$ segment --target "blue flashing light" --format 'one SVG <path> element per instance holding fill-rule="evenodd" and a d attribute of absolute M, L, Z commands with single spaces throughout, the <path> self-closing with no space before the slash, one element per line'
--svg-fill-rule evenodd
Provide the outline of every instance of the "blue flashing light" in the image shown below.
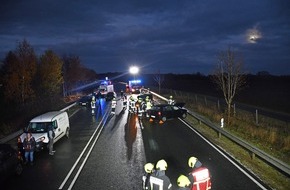
<path fill-rule="evenodd" d="M 129 82 L 133 83 L 137 83 L 135 84 L 141 83 L 141 80 L 133 80 Z"/>

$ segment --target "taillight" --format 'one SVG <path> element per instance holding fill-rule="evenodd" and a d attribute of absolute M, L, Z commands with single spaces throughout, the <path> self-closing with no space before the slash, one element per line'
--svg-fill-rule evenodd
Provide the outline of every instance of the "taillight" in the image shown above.
<path fill-rule="evenodd" d="M 159 117 L 161 114 L 160 110 L 158 113 Z"/>

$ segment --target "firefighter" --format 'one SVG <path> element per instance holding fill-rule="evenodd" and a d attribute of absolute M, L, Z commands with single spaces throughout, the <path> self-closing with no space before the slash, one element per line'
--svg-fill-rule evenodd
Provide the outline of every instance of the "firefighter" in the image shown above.
<path fill-rule="evenodd" d="M 152 104 L 149 98 L 149 96 L 147 96 L 146 99 L 146 117 L 149 117 L 148 110 L 150 110 L 152 108 Z M 147 97 L 148 97 L 148 98 L 147 99 Z"/>
<path fill-rule="evenodd" d="M 172 96 L 170 96 L 168 100 L 168 104 L 171 105 L 172 105 L 176 102 L 174 101 Z"/>
<path fill-rule="evenodd" d="M 115 96 L 112 100 L 111 110 L 111 114 L 115 114 L 115 110 L 117 102 Z"/>
<path fill-rule="evenodd" d="M 92 115 L 96 114 L 95 113 L 95 107 L 96 109 L 95 102 L 95 98 L 96 97 L 92 96 L 91 107 L 92 111 Z"/>
<path fill-rule="evenodd" d="M 187 176 L 183 175 L 180 175 L 177 180 L 177 184 L 179 188 L 176 190 L 190 190 L 190 185 L 191 183 Z"/>
<path fill-rule="evenodd" d="M 172 185 L 170 179 L 166 176 L 165 172 L 167 169 L 167 162 L 163 159 L 162 159 L 158 161 L 156 165 L 156 170 L 152 176 L 154 177 L 150 178 L 150 183 L 152 183 L 153 190 L 154 189 L 160 189 L 162 188 L 159 188 L 163 186 L 163 190 L 168 189 L 172 189 Z"/>
<path fill-rule="evenodd" d="M 205 167 L 203 167 L 201 162 L 195 157 L 190 157 L 188 161 L 188 164 L 191 169 L 192 167 L 192 171 L 189 175 L 189 177 L 188 177 L 192 185 L 192 190 L 206 190 L 211 189 L 211 180 L 209 170 Z"/>
<path fill-rule="evenodd" d="M 138 98 L 138 99 L 135 104 L 135 106 L 136 110 L 135 110 L 139 117 L 140 116 L 142 115 L 142 106 L 141 108 L 142 104 L 142 98 Z"/>
<path fill-rule="evenodd" d="M 151 176 L 154 172 L 154 165 L 152 163 L 148 163 L 144 165 L 144 169 L 146 173 L 145 174 L 142 178 L 142 184 L 143 190 L 151 190 L 152 188 L 151 189 L 150 178 Z"/>
<path fill-rule="evenodd" d="M 127 97 L 125 93 L 122 98 L 123 100 L 123 109 L 126 109 L 127 107 Z"/>
<path fill-rule="evenodd" d="M 131 113 L 135 111 L 135 101 L 133 96 L 131 95 L 129 98 L 129 110 Z"/>

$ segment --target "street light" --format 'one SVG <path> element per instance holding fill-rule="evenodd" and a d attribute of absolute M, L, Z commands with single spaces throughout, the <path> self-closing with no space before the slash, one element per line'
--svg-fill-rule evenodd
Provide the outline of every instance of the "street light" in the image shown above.
<path fill-rule="evenodd" d="M 139 68 L 135 66 L 131 66 L 133 67 L 130 67 L 129 72 L 134 75 L 138 74 L 139 70 Z"/>

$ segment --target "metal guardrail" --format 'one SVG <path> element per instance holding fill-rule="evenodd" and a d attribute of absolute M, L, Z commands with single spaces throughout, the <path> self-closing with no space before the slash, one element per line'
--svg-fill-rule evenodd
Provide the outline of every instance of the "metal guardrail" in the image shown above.
<path fill-rule="evenodd" d="M 20 130 L 19 130 L 1 139 L 0 140 L 0 144 L 6 143 L 10 141 L 23 133 L 23 129 L 22 129 Z M 59 110 L 60 111 L 65 111 L 76 105 L 76 103 L 74 103 L 68 106 L 63 109 Z"/>
<path fill-rule="evenodd" d="M 246 149 L 252 153 L 252 158 L 256 157 L 254 156 L 256 155 L 268 163 L 289 176 L 290 176 L 290 166 L 287 164 L 277 159 L 261 150 L 245 141 L 233 135 L 226 131 L 222 128 L 213 123 L 208 120 L 207 120 L 198 114 L 189 110 L 188 109 L 188 113 L 195 118 L 200 122 L 201 122 L 215 130 L 220 134 L 218 136 L 223 135 L 232 141 Z M 168 99 L 158 94 L 151 91 L 150 91 L 152 94 L 163 100 L 167 101 Z"/>

